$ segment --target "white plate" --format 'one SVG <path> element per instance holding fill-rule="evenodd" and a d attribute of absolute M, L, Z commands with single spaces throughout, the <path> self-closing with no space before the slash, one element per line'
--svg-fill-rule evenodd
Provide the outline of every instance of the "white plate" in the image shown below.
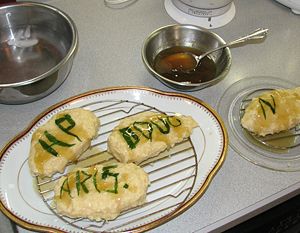
<path fill-rule="evenodd" d="M 194 204 L 202 195 L 225 159 L 228 145 L 227 133 L 221 119 L 214 110 L 201 101 L 189 95 L 174 93 L 167 93 L 144 87 L 115 87 L 88 92 L 68 99 L 51 107 L 35 118 L 29 126 L 6 145 L 2 150 L 0 156 L 0 200 L 1 211 L 18 224 L 32 230 L 77 232 L 88 231 L 125 231 L 142 232 L 155 227 L 177 216 Z M 106 151 L 106 140 L 108 133 L 120 118 L 141 111 L 149 110 L 162 111 L 170 114 L 175 113 L 190 115 L 198 122 L 199 127 L 195 128 L 191 137 L 184 143 L 164 153 L 165 157 L 149 164 L 145 163 L 143 167 L 149 175 L 151 183 L 148 191 L 146 204 L 134 210 L 124 213 L 115 220 L 107 222 L 92 222 L 85 219 L 77 220 L 57 216 L 51 206 L 51 201 L 45 199 L 47 195 L 41 196 L 35 186 L 36 179 L 31 176 L 27 162 L 31 138 L 34 131 L 56 113 L 63 110 L 77 107 L 82 107 L 94 111 L 101 121 L 100 136 L 92 142 L 92 147 L 100 151 Z"/>

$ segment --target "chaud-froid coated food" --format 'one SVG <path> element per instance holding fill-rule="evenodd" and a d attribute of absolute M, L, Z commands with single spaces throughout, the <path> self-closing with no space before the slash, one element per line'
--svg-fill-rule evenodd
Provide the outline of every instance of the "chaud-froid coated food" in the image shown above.
<path fill-rule="evenodd" d="M 282 131 L 290 129 L 294 127 L 300 123 L 300 87 L 293 89 L 286 89 L 274 90 L 265 92 L 259 96 L 252 99 L 246 108 L 243 116 L 241 120 L 242 126 L 249 131 L 260 136 L 265 136 L 269 134 L 273 134 L 278 133 Z"/>
<path fill-rule="evenodd" d="M 58 213 L 74 218 L 83 217 L 98 221 L 102 219 L 107 220 L 113 220 L 123 211 L 143 204 L 146 200 L 146 195 L 149 182 L 148 176 L 142 168 L 132 163 L 129 164 L 116 163 L 107 166 L 101 165 L 97 165 L 90 167 L 77 169 L 59 179 L 54 188 L 55 195 L 54 200 L 55 206 Z"/>
<path fill-rule="evenodd" d="M 75 108 L 62 111 L 55 115 L 43 125 L 38 128 L 32 135 L 29 159 L 29 165 L 31 170 L 34 175 L 47 176 L 51 176 L 58 172 L 63 172 L 67 164 L 75 160 L 86 150 L 90 147 L 91 140 L 97 135 L 100 124 L 100 122 L 96 115 L 90 111 L 80 108 Z"/>
<path fill-rule="evenodd" d="M 178 115 L 171 116 L 164 114 L 152 112 L 144 112 L 126 118 L 120 121 L 119 125 L 114 128 L 108 139 L 108 151 L 114 155 L 122 163 L 133 162 L 138 164 L 147 159 L 156 156 L 163 151 L 172 147 L 191 135 L 193 128 L 198 126 L 197 122 L 190 116 Z"/>

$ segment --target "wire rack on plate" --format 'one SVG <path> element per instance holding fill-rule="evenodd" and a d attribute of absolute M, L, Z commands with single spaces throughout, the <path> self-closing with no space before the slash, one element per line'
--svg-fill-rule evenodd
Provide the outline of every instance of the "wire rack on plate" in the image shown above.
<path fill-rule="evenodd" d="M 67 166 L 65 174 L 59 174 L 49 178 L 36 177 L 36 184 L 43 200 L 52 211 L 67 224 L 82 230 L 93 232 L 105 231 L 106 232 L 117 232 L 134 229 L 145 224 L 159 219 L 173 212 L 183 204 L 191 194 L 197 174 L 197 158 L 193 144 L 190 137 L 169 150 L 162 153 L 158 156 L 139 164 L 149 174 L 150 184 L 147 193 L 147 199 L 146 203 L 140 206 L 122 213 L 119 217 L 112 221 L 94 221 L 84 218 L 77 218 L 75 219 L 64 216 L 58 214 L 53 204 L 54 193 L 53 188 L 56 180 L 77 167 L 85 167 L 97 164 L 110 164 L 116 162 L 113 156 L 107 152 L 107 137 L 115 126 L 123 119 L 130 116 L 147 111 L 163 112 L 155 108 L 138 102 L 113 100 L 107 100 L 87 104 L 80 107 L 93 111 L 101 121 L 101 127 L 98 137 L 92 141 L 91 148 L 82 155 L 78 159 L 75 163 L 71 163 Z"/>

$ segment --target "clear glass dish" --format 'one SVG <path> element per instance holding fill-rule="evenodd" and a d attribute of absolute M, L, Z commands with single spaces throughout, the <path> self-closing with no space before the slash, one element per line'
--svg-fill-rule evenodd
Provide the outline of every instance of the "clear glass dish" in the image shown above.
<path fill-rule="evenodd" d="M 274 77 L 262 76 L 258 76 L 254 77 L 245 78 L 235 83 L 228 88 L 218 102 L 217 110 L 223 118 L 228 131 L 230 146 L 240 155 L 247 160 L 257 165 L 274 170 L 281 171 L 300 171 L 300 145 L 285 149 L 278 149 L 267 146 L 262 143 L 241 126 L 240 121 L 242 114 L 241 108 L 245 108 L 245 99 L 249 100 L 253 97 L 258 95 L 265 91 L 274 89 L 293 88 L 296 86 L 294 83 Z M 300 134 L 292 139 L 289 143 L 298 143 L 300 139 Z"/>

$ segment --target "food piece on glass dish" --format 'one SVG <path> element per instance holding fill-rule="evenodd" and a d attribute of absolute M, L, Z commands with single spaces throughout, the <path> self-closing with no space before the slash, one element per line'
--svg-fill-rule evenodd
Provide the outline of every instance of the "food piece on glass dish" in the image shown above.
<path fill-rule="evenodd" d="M 169 116 L 165 114 L 150 112 L 144 112 L 126 118 L 120 121 L 119 125 L 114 128 L 108 139 L 108 151 L 114 155 L 119 161 L 124 163 L 133 162 L 138 164 L 147 159 L 156 156 L 161 152 L 172 147 L 190 136 L 192 132 L 192 129 L 198 126 L 197 122 L 190 116 L 177 115 L 173 116 Z"/>
<path fill-rule="evenodd" d="M 290 129 L 294 127 L 300 123 L 300 87 L 293 89 L 284 89 L 268 91 L 264 93 L 257 97 L 253 98 L 246 108 L 243 116 L 241 120 L 242 126 L 249 131 L 260 136 L 265 136 L 269 134 L 273 134 L 278 133 L 282 131 Z"/>
<path fill-rule="evenodd" d="M 62 111 L 55 115 L 47 122 L 36 130 L 32 135 L 29 159 L 29 165 L 31 170 L 34 175 L 47 176 L 51 176 L 57 172 L 63 172 L 65 167 L 69 162 L 74 161 L 86 150 L 90 147 L 91 140 L 97 135 L 100 123 L 99 120 L 95 114 L 88 110 L 77 108 Z"/>
<path fill-rule="evenodd" d="M 61 177 L 54 186 L 55 197 L 54 195 L 54 205 L 58 213 L 73 218 L 88 218 L 92 220 L 100 221 L 101 219 L 108 220 L 112 220 L 119 216 L 121 212 L 135 207 L 145 203 L 147 190 L 149 183 L 148 174 L 140 167 L 132 163 L 128 164 L 116 163 L 112 165 L 104 166 L 100 164 L 86 168 L 78 168 L 65 176 Z"/>

